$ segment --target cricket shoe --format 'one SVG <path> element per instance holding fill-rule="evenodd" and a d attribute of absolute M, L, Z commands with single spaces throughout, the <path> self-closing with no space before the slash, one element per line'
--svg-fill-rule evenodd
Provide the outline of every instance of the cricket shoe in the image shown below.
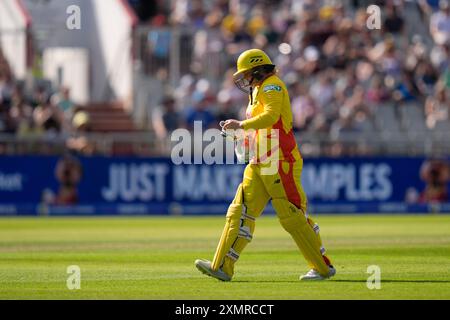
<path fill-rule="evenodd" d="M 313 269 L 312 269 L 307 273 L 304 275 L 300 276 L 300 280 L 305 281 L 313 281 L 324 280 L 330 278 L 336 274 L 336 269 L 332 266 L 330 264 L 329 268 L 329 272 L 327 276 L 322 276 L 317 270 Z"/>
<path fill-rule="evenodd" d="M 195 261 L 195 265 L 198 270 L 204 274 L 205 274 L 212 277 L 222 281 L 230 281 L 232 278 L 221 269 L 220 268 L 216 271 L 214 271 L 211 267 L 211 262 L 207 260 L 202 259 L 198 259 Z"/>

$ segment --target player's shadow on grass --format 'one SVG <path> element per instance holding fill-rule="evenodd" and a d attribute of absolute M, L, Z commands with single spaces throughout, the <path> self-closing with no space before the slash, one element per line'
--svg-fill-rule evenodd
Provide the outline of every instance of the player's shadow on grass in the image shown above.
<path fill-rule="evenodd" d="M 407 280 L 391 279 L 393 280 L 388 279 L 384 280 L 382 278 L 381 283 L 450 283 L 450 280 L 427 280 L 425 279 L 421 280 Z M 298 280 L 235 280 L 232 282 L 239 283 L 299 283 L 303 281 Z M 366 280 L 359 280 L 339 279 L 330 279 L 329 282 L 337 282 L 360 283 L 365 283 L 368 281 Z"/>

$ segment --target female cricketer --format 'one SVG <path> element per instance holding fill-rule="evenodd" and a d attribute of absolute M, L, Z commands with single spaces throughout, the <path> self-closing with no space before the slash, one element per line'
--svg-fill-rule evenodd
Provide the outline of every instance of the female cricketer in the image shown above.
<path fill-rule="evenodd" d="M 212 262 L 201 259 L 195 261 L 195 266 L 203 273 L 223 281 L 230 281 L 234 273 L 234 266 L 244 248 L 252 239 L 255 227 L 255 221 L 261 214 L 270 199 L 282 226 L 291 235 L 312 270 L 299 278 L 303 280 L 323 280 L 334 276 L 336 272 L 325 252 L 319 233 L 319 226 L 308 217 L 307 208 L 307 199 L 302 187 L 300 179 L 303 165 L 303 161 L 294 137 L 292 127 L 292 114 L 288 92 L 284 83 L 276 74 L 275 66 L 264 51 L 257 49 L 251 49 L 242 53 L 237 60 L 237 71 L 234 75 L 234 81 L 241 90 L 249 94 L 249 103 L 247 107 L 247 119 L 243 121 L 231 119 L 224 121 L 223 130 L 235 130 L 242 129 L 246 132 L 254 132 L 254 140 L 259 152 L 259 145 L 266 144 L 276 136 L 277 142 L 270 145 L 268 153 L 256 152 L 245 169 L 242 183 L 238 187 L 235 197 L 226 214 L 226 223 Z M 267 170 L 271 164 L 261 159 L 273 158 L 276 153 L 276 171 Z"/>

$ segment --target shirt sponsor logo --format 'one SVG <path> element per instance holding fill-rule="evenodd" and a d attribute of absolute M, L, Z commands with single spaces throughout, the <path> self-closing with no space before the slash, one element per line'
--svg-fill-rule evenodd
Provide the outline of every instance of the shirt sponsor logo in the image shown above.
<path fill-rule="evenodd" d="M 264 92 L 273 91 L 273 90 L 277 91 L 281 91 L 281 87 L 280 86 L 271 84 L 272 85 L 268 85 L 264 86 L 263 91 Z"/>

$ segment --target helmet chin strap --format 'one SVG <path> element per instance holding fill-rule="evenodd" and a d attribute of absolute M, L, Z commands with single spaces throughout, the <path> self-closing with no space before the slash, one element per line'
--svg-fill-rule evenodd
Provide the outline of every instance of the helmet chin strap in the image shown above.
<path fill-rule="evenodd" d="M 249 90 L 250 100 L 252 106 L 253 104 L 253 88 L 251 84 L 253 83 L 254 79 L 254 78 L 253 76 L 249 82 L 250 87 Z"/>

